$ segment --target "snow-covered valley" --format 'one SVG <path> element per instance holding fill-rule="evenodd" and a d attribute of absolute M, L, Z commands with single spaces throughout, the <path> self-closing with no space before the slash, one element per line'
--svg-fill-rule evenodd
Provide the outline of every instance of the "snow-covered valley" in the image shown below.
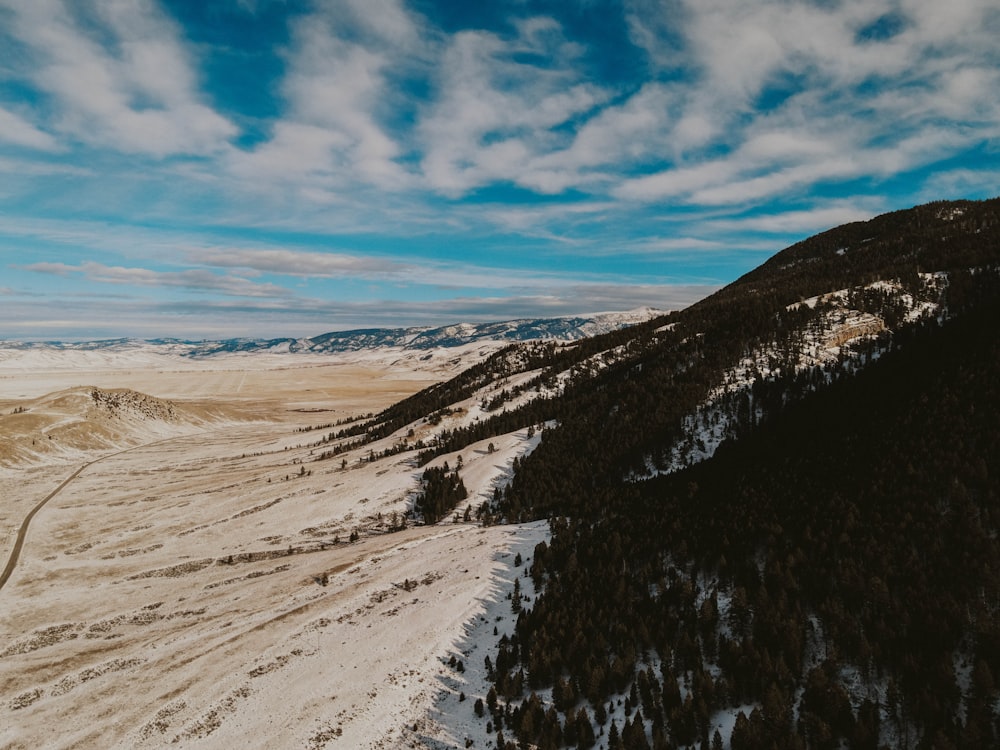
<path fill-rule="evenodd" d="M 400 352 L 282 359 L 280 370 L 266 357 L 231 356 L 222 361 L 167 367 L 143 354 L 96 361 L 81 369 L 80 352 L 65 353 L 77 361 L 8 359 L 0 377 L 0 425 L 4 441 L 0 488 L 0 553 L 6 563 L 25 519 L 46 496 L 50 498 L 30 521 L 19 557 L 0 593 L 0 744 L 4 747 L 398 747 L 432 744 L 485 746 L 484 724 L 474 712 L 476 699 L 485 699 L 484 657 L 502 632 L 513 632 L 514 615 L 507 597 L 536 544 L 548 536 L 547 524 L 484 527 L 463 520 L 463 505 L 437 525 L 426 526 L 406 517 L 422 475 L 411 452 L 370 460 L 379 443 L 323 461 L 316 442 L 328 424 L 382 408 L 482 356 L 480 344 L 399 362 Z M 483 502 L 539 438 L 521 430 L 434 460 L 460 464 L 470 506 Z M 519 583 L 530 598 L 530 578 Z"/>

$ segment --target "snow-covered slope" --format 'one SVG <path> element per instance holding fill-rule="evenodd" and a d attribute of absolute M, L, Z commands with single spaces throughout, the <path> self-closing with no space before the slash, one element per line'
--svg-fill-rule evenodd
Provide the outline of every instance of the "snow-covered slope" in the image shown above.
<path fill-rule="evenodd" d="M 787 308 L 791 312 L 798 310 L 811 313 L 806 321 L 783 338 L 754 347 L 734 366 L 728 369 L 702 405 L 685 418 L 682 427 L 683 437 L 670 446 L 664 455 L 648 458 L 647 473 L 631 477 L 638 479 L 676 471 L 711 457 L 722 443 L 750 425 L 740 423 L 740 411 L 732 406 L 741 399 L 746 402 L 744 417 L 752 424 L 766 416 L 764 408 L 754 399 L 755 387 L 782 377 L 798 375 L 810 370 L 823 370 L 822 383 L 829 383 L 838 371 L 856 371 L 878 358 L 891 343 L 892 329 L 931 317 L 945 318 L 947 314 L 940 301 L 948 283 L 947 273 L 921 274 L 922 293 L 914 296 L 896 281 L 880 281 L 811 297 Z"/>
<path fill-rule="evenodd" d="M 485 736 L 472 707 L 487 691 L 482 658 L 494 644 L 494 627 L 512 635 L 516 617 L 507 598 L 537 543 L 548 537 L 547 523 L 489 527 L 448 517 L 435 526 L 420 525 L 411 512 L 421 473 L 413 453 L 381 455 L 397 438 L 393 435 L 325 461 L 307 440 L 319 423 L 355 411 L 355 395 L 331 380 L 331 371 L 351 370 L 369 393 L 369 408 L 382 398 L 374 353 L 347 354 L 370 365 L 290 365 L 278 372 L 286 390 L 275 392 L 274 381 L 247 377 L 243 393 L 219 394 L 204 402 L 159 398 L 128 388 L 75 387 L 32 399 L 3 400 L 38 375 L 8 368 L 0 377 L 0 560 L 13 550 L 18 528 L 42 498 L 56 490 L 35 518 L 2 595 L 5 615 L 0 623 L 0 747 L 328 747 L 387 748 L 422 742 L 459 746 L 469 737 Z M 540 435 L 518 430 L 437 458 L 460 468 L 469 496 L 454 513 L 484 504 L 508 480 L 514 463 L 539 445 Z M 192 381 L 216 379 L 219 370 L 195 361 L 179 375 Z M 170 375 L 125 368 L 117 375 L 154 386 Z M 70 357 L 97 354 L 86 349 L 49 354 Z M 244 416 L 243 395 L 261 403 Z M 403 430 L 435 428 L 418 420 Z M 398 372 L 385 363 L 382 378 Z"/>

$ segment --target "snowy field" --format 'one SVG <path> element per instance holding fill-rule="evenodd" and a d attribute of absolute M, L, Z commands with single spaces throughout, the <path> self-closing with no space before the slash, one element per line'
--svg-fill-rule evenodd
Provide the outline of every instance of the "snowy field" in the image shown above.
<path fill-rule="evenodd" d="M 7 563 L 25 517 L 50 494 L 30 523 L 17 564 L 0 593 L 0 748 L 213 747 L 372 748 L 486 746 L 486 735 L 472 708 L 485 689 L 483 660 L 499 633 L 512 631 L 513 617 L 507 596 L 516 575 L 529 598 L 533 593 L 515 556 L 528 560 L 548 532 L 545 524 L 488 527 L 454 521 L 390 531 L 411 504 L 421 475 L 410 452 L 368 462 L 368 448 L 319 462 L 319 441 L 335 421 L 376 410 L 454 373 L 491 349 L 478 346 L 411 357 L 401 352 L 339 356 L 225 357 L 208 363 L 150 357 L 140 352 L 118 357 L 32 360 L 30 353 L 0 355 L 0 566 Z M 507 478 L 512 460 L 538 443 L 520 431 L 462 451 L 462 476 L 475 506 Z"/>

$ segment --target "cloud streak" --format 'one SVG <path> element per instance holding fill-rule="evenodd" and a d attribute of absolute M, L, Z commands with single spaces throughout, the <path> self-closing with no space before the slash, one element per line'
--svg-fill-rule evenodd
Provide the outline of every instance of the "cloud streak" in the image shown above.
<path fill-rule="evenodd" d="M 23 266 L 26 271 L 63 277 L 71 277 L 78 274 L 90 281 L 105 284 L 150 287 L 179 288 L 187 291 L 214 292 L 232 296 L 259 297 L 281 297 L 286 298 L 290 295 L 287 290 L 275 284 L 254 282 L 243 278 L 218 274 L 203 269 L 190 269 L 182 271 L 161 271 L 147 268 L 110 266 L 94 262 L 85 262 L 76 266 L 63 263 L 40 262 Z"/>
<path fill-rule="evenodd" d="M 411 265 L 371 257 L 333 253 L 306 252 L 283 249 L 215 249 L 188 250 L 187 257 L 192 262 L 217 267 L 247 269 L 257 273 L 270 273 L 289 276 L 338 278 L 349 277 L 372 278 L 399 278 L 413 270 Z"/>
<path fill-rule="evenodd" d="M 57 141 L 49 134 L 41 130 L 24 118 L 0 107 L 0 140 L 12 144 L 26 147 L 30 149 L 44 151 L 54 151 L 59 149 Z"/>

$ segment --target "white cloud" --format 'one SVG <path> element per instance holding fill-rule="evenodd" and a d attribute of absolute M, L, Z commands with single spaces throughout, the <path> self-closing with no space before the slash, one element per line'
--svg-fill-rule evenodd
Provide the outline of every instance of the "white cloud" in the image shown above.
<path fill-rule="evenodd" d="M 547 165 L 539 157 L 565 145 L 567 137 L 554 131 L 605 102 L 610 92 L 583 81 L 572 65 L 573 46 L 566 44 L 557 25 L 549 19 L 536 19 L 519 24 L 520 36 L 509 40 L 483 31 L 464 31 L 452 37 L 441 57 L 436 100 L 426 108 L 417 128 L 424 154 L 421 166 L 430 186 L 446 194 L 459 195 L 483 185 L 499 182 L 515 183 L 543 193 L 560 192 L 577 180 L 572 174 L 560 174 L 559 165 Z M 544 53 L 550 64 L 543 66 L 525 62 L 527 52 L 540 56 Z"/>
<path fill-rule="evenodd" d="M 535 185 L 547 179 L 550 189 L 541 192 L 557 192 L 572 187 L 589 187 L 606 185 L 613 182 L 615 173 L 620 174 L 628 169 L 631 165 L 644 159 L 655 158 L 669 148 L 667 123 L 672 119 L 672 110 L 677 106 L 676 92 L 661 84 L 649 83 L 621 103 L 605 107 L 580 126 L 568 147 L 539 155 L 528 168 L 528 174 Z M 532 182 L 525 182 L 529 187 L 534 186 Z"/>
<path fill-rule="evenodd" d="M 75 177 L 92 177 L 97 174 L 94 170 L 59 161 L 33 161 L 25 159 L 10 159 L 0 157 L 0 173 L 10 175 L 35 177 L 42 176 Z"/>
<path fill-rule="evenodd" d="M 413 269 L 410 265 L 372 257 L 339 253 L 310 252 L 284 249 L 255 249 L 212 248 L 188 251 L 189 260 L 210 266 L 246 269 L 256 272 L 273 273 L 283 275 L 309 277 L 353 277 L 372 278 L 394 277 L 401 278 Z"/>
<path fill-rule="evenodd" d="M 253 277 L 268 274 L 321 279 L 359 279 L 395 284 L 401 288 L 419 286 L 439 288 L 519 288 L 532 283 L 550 285 L 569 283 L 565 273 L 522 270 L 487 265 L 474 259 L 458 262 L 437 260 L 418 254 L 412 258 L 399 256 L 374 256 L 351 252 L 337 252 L 276 246 L 234 247 L 213 242 L 195 232 L 161 231 L 94 222 L 17 221 L 0 217 L 0 236 L 25 238 L 27 243 L 56 243 L 67 253 L 81 253 L 86 257 L 109 253 L 124 258 L 129 267 L 167 260 L 192 266 L 237 269 L 242 276 Z M 79 265 L 45 262 L 30 264 L 29 270 L 54 275 L 71 276 L 87 272 L 93 280 L 110 280 L 110 272 L 99 270 L 114 266 L 94 264 L 81 260 Z M 185 284 L 169 284 L 162 280 L 192 281 L 192 277 L 138 268 L 133 278 L 148 281 L 147 285 L 180 286 Z M 599 211 L 601 207 L 573 204 L 565 211 L 572 214 Z M 473 209 L 461 220 L 471 225 Z M 532 221 L 543 221 L 540 215 Z M 484 217 L 476 216 L 480 224 Z"/>
<path fill-rule="evenodd" d="M 399 0 L 331 0 L 292 22 L 290 48 L 287 54 L 288 73 L 280 86 L 288 109 L 273 126 L 270 139 L 248 152 L 234 150 L 229 153 L 230 171 L 240 178 L 280 179 L 299 187 L 302 195 L 309 195 L 322 202 L 326 193 L 346 190 L 357 184 L 374 186 L 383 191 L 399 191 L 413 186 L 413 176 L 400 164 L 405 152 L 387 123 L 395 116 L 394 107 L 403 95 L 393 80 L 409 66 L 419 65 L 424 45 L 421 20 L 407 10 Z"/>
<path fill-rule="evenodd" d="M 765 214 L 746 218 L 721 219 L 705 222 L 705 228 L 710 231 L 735 232 L 761 232 L 777 234 L 796 234 L 823 231 L 846 223 L 870 219 L 880 210 L 850 203 L 836 201 L 818 208 L 788 211 L 769 215 Z"/>
<path fill-rule="evenodd" d="M 708 161 L 694 166 L 671 169 L 623 181 L 614 191 L 615 195 L 624 199 L 643 200 L 655 200 L 687 194 L 697 190 L 729 181 L 738 175 L 741 166 L 733 161 L 724 160 Z"/>
<path fill-rule="evenodd" d="M 0 107 L 0 140 L 15 145 L 43 151 L 56 151 L 59 147 L 58 142 L 49 134 L 39 129 L 27 120 L 17 114 Z"/>
<path fill-rule="evenodd" d="M 474 209 L 476 214 L 504 231 L 534 233 L 558 223 L 595 222 L 604 220 L 609 212 L 617 208 L 617 204 L 609 201 L 579 201 L 577 202 L 549 204 L 538 206 L 522 207 L 499 205 L 478 206 Z"/>
<path fill-rule="evenodd" d="M 689 201 L 695 204 L 712 206 L 745 204 L 773 196 L 788 193 L 797 188 L 803 188 L 827 179 L 838 179 L 852 177 L 863 171 L 855 159 L 836 157 L 818 162 L 808 162 L 785 168 L 779 168 L 759 176 L 734 180 L 696 190 L 691 193 Z"/>
<path fill-rule="evenodd" d="M 671 64 L 674 54 L 660 60 L 651 53 L 657 39 L 668 50 L 682 44 L 693 66 L 687 68 L 674 105 L 673 125 L 663 119 L 673 151 L 664 150 L 665 167 L 655 173 L 623 179 L 611 192 L 624 199 L 649 201 L 673 198 L 704 205 L 737 205 L 810 190 L 815 184 L 869 176 L 877 178 L 926 166 L 999 134 L 1000 104 L 992 94 L 1000 85 L 1000 51 L 995 42 L 1000 15 L 994 4 L 972 0 L 958 4 L 954 12 L 923 0 L 902 3 L 849 0 L 835 4 L 792 4 L 768 0 L 689 0 L 680 6 L 631 1 L 633 37 L 649 49 L 654 63 Z M 877 20 L 894 14 L 899 19 L 893 33 L 882 39 L 866 39 L 858 34 Z"/>
<path fill-rule="evenodd" d="M 35 0 L 31 3 L 3 0 L 13 22 L 8 31 L 33 52 L 21 73 L 32 78 L 42 91 L 52 98 L 57 115 L 54 128 L 78 140 L 119 151 L 163 157 L 174 154 L 207 154 L 218 150 L 237 132 L 234 125 L 201 101 L 188 49 L 182 44 L 178 27 L 149 0 L 94 0 L 68 5 L 62 0 Z"/>
<path fill-rule="evenodd" d="M 1000 197 L 1000 170 L 996 169 L 981 170 L 977 169 L 960 168 L 935 173 L 926 181 L 921 190 L 919 197 L 919 202 L 927 202 L 935 200 L 940 200 L 943 195 L 952 198 L 977 197 Z"/>
<path fill-rule="evenodd" d="M 22 267 L 26 270 L 46 274 L 67 277 L 80 271 L 80 267 L 67 264 L 60 262 L 37 262 Z"/>
<path fill-rule="evenodd" d="M 359 44 L 337 38 L 330 27 L 313 19 L 300 21 L 296 30 L 298 48 L 283 88 L 290 103 L 292 116 L 296 121 L 325 130 L 338 140 L 341 159 L 354 170 L 356 176 L 384 188 L 401 187 L 406 175 L 395 161 L 400 155 L 400 148 L 378 123 L 376 113 L 382 97 L 388 94 L 385 70 L 390 61 L 384 54 L 370 50 Z M 335 161 L 338 155 L 334 151 L 329 158 Z"/>
<path fill-rule="evenodd" d="M 350 140 L 345 134 L 319 126 L 291 121 L 280 121 L 275 125 L 271 139 L 259 145 L 252 152 L 231 151 L 228 158 L 230 171 L 235 177 L 251 181 L 247 188 L 256 188 L 255 182 L 266 189 L 270 187 L 269 182 L 279 180 L 293 181 L 303 186 L 315 184 L 328 185 L 338 180 L 339 162 L 335 155 L 350 146 Z"/>
<path fill-rule="evenodd" d="M 192 291 L 204 291 L 244 297 L 275 297 L 288 298 L 289 291 L 274 284 L 254 282 L 240 277 L 222 275 L 203 269 L 189 269 L 181 271 L 161 271 L 147 268 L 114 266 L 88 261 L 76 266 L 63 263 L 41 262 L 22 266 L 23 270 L 61 276 L 82 275 L 91 281 L 106 284 L 177 288 Z"/>
<path fill-rule="evenodd" d="M 683 42 L 680 30 L 686 23 L 686 11 L 681 0 L 623 0 L 623 13 L 631 42 L 646 53 L 653 70 L 676 70 L 684 65 Z"/>
<path fill-rule="evenodd" d="M 425 44 L 422 36 L 426 31 L 418 16 L 407 8 L 407 4 L 400 0 L 325 0 L 319 5 L 336 26 L 344 26 L 346 17 L 366 35 L 376 38 L 386 45 L 390 45 L 397 50 L 412 53 Z"/>

